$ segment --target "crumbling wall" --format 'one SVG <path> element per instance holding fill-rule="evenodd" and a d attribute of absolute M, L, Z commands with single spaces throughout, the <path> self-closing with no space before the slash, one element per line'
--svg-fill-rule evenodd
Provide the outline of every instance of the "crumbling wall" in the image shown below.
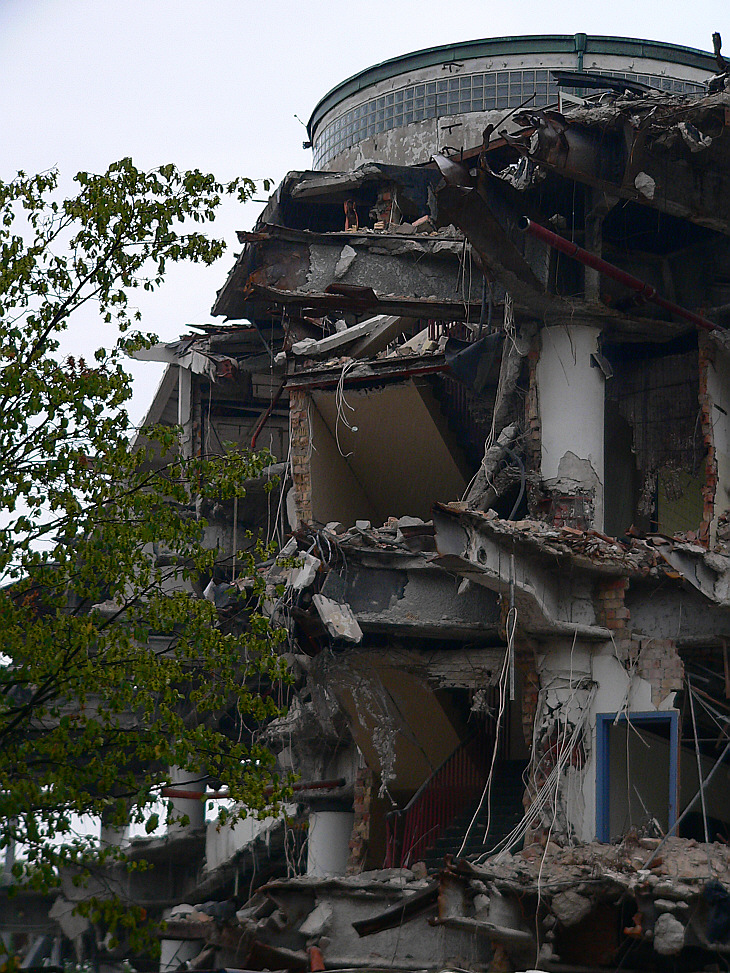
<path fill-rule="evenodd" d="M 532 746 L 535 716 L 537 709 L 539 690 L 539 676 L 536 665 L 534 644 L 529 640 L 518 637 L 515 640 L 515 662 L 522 676 L 522 707 L 521 718 L 523 734 L 525 742 L 528 747 Z"/>
<path fill-rule="evenodd" d="M 300 390 L 291 390 L 290 395 L 291 465 L 294 490 L 296 515 L 298 522 L 309 523 L 312 519 L 312 490 L 310 460 L 311 442 L 309 423 L 309 414 L 310 400 L 308 395 Z"/>
<path fill-rule="evenodd" d="M 640 641 L 637 662 L 637 670 L 639 675 L 650 683 L 652 704 L 658 708 L 666 700 L 670 693 L 682 690 L 684 682 L 684 665 L 678 653 L 675 642 L 670 639 L 647 639 Z"/>
<path fill-rule="evenodd" d="M 706 453 L 702 488 L 703 512 L 699 533 L 704 542 L 715 542 L 711 525 L 716 525 L 717 518 L 730 504 L 720 501 L 721 510 L 716 509 L 720 485 L 720 466 L 722 466 L 722 493 L 730 500 L 730 458 L 727 454 L 728 430 L 727 415 L 713 410 L 714 402 L 720 399 L 717 403 L 726 414 L 728 401 L 728 390 L 725 386 L 726 378 L 726 361 L 721 361 L 716 346 L 700 331 L 698 359 L 700 423 L 704 446 Z"/>
<path fill-rule="evenodd" d="M 705 353 L 698 356 L 697 348 L 673 345 L 667 350 L 648 344 L 628 351 L 625 346 L 615 346 L 607 350 L 614 374 L 606 386 L 607 408 L 615 410 L 631 428 L 631 442 L 626 444 L 638 477 L 633 516 L 634 525 L 644 530 L 657 529 L 668 534 L 706 530 L 706 513 L 714 501 L 714 459 L 706 451 L 712 447 L 708 400 L 706 396 L 707 362 Z M 632 489 L 631 485 L 614 479 L 606 486 L 613 490 Z M 624 471 L 617 466 L 617 475 L 625 477 Z M 631 524 L 622 524 L 623 531 Z"/>
<path fill-rule="evenodd" d="M 374 775 L 371 769 L 366 766 L 362 766 L 356 775 L 354 793 L 354 811 L 355 815 L 352 834 L 349 844 L 350 854 L 347 866 L 347 875 L 359 875 L 365 868 L 370 843 L 371 823 L 371 808 L 373 800 Z"/>
<path fill-rule="evenodd" d="M 625 594 L 630 582 L 626 577 L 603 579 L 598 582 L 596 594 L 598 623 L 613 632 L 613 641 L 618 657 L 625 662 L 629 659 L 631 646 L 630 621 L 630 613 L 625 603 Z"/>
<path fill-rule="evenodd" d="M 590 728 L 590 708 L 596 689 L 592 679 L 590 651 L 581 646 L 563 644 L 552 646 L 549 651 L 539 657 L 537 663 L 540 681 L 534 723 L 526 805 L 534 818 L 526 835 L 526 844 L 535 833 L 547 834 L 550 840 L 571 843 L 584 822 L 585 811 L 584 786 L 584 769 L 592 749 L 592 736 Z"/>
<path fill-rule="evenodd" d="M 630 612 L 625 603 L 625 595 L 630 583 L 626 578 L 600 580 L 597 587 L 597 601 L 599 608 L 599 623 L 613 632 L 613 645 L 617 659 L 630 671 L 634 671 L 651 686 L 651 704 L 658 708 L 671 692 L 679 691 L 683 688 L 684 667 L 677 651 L 676 644 L 673 639 L 639 639 L 632 635 L 630 624 Z"/>

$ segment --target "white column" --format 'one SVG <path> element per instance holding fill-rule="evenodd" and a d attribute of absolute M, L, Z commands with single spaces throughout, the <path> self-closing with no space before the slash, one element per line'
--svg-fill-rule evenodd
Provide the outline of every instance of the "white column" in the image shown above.
<path fill-rule="evenodd" d="M 349 855 L 349 844 L 354 822 L 354 813 L 346 811 L 323 811 L 310 811 L 309 819 L 307 874 L 320 877 L 345 874 Z"/>
<path fill-rule="evenodd" d="M 183 429 L 182 444 L 183 457 L 188 458 L 193 455 L 193 377 L 191 369 L 180 366 L 178 370 L 178 423 Z"/>
<path fill-rule="evenodd" d="M 541 331 L 541 350 L 536 373 L 542 444 L 541 472 L 544 486 L 550 493 L 577 496 L 588 494 L 593 497 L 593 527 L 603 530 L 604 428 L 605 378 L 601 368 L 592 365 L 591 355 L 598 350 L 599 327 L 571 323 L 564 326 L 545 328 Z"/>
<path fill-rule="evenodd" d="M 171 800 L 174 818 L 179 818 L 184 815 L 188 817 L 190 823 L 185 826 L 177 822 L 171 823 L 168 828 L 168 833 L 173 834 L 188 830 L 204 828 L 205 822 L 205 800 L 174 797 Z M 176 767 L 171 767 L 171 787 L 176 790 L 196 792 L 206 792 L 206 779 L 201 773 L 184 770 Z"/>

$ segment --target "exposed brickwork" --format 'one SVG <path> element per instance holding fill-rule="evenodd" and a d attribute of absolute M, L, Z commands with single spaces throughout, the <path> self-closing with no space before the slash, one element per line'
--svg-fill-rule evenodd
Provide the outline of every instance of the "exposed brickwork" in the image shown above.
<path fill-rule="evenodd" d="M 629 585 L 628 578 L 612 578 L 599 581 L 596 592 L 598 624 L 612 631 L 615 646 L 619 659 L 624 663 L 633 657 L 630 624 L 630 613 L 625 604 L 625 593 Z"/>
<path fill-rule="evenodd" d="M 628 587 L 628 579 L 622 577 L 602 580 L 598 583 L 597 602 L 599 624 L 615 632 L 622 632 L 628 628 L 630 613 L 625 604 L 625 593 Z"/>
<path fill-rule="evenodd" d="M 374 781 L 373 772 L 367 767 L 363 767 L 358 771 L 355 782 L 354 795 L 354 818 L 353 829 L 349 843 L 350 853 L 347 866 L 347 874 L 352 875 L 361 873 L 365 866 L 370 840 L 370 818 Z"/>
<path fill-rule="evenodd" d="M 630 613 L 625 604 L 625 593 L 629 584 L 627 579 L 619 578 L 599 582 L 597 596 L 599 624 L 611 630 L 618 657 L 624 663 L 636 661 L 638 674 L 652 685 L 652 704 L 658 706 L 670 692 L 681 690 L 683 685 L 684 667 L 673 640 L 667 639 L 638 640 L 630 635 Z"/>
<path fill-rule="evenodd" d="M 290 394 L 291 448 L 292 479 L 294 484 L 297 515 L 300 523 L 310 523 L 312 519 L 312 492 L 310 458 L 311 450 L 309 416 L 309 397 L 305 391 L 293 390 Z"/>
<path fill-rule="evenodd" d="M 702 487 L 703 507 L 703 517 L 699 532 L 699 540 L 708 544 L 710 537 L 710 527 L 714 514 L 716 490 L 718 479 L 718 470 L 712 423 L 712 402 L 708 390 L 708 372 L 714 360 L 714 348 L 704 334 L 699 332 L 699 390 L 700 422 L 706 454 L 705 467 L 705 481 Z"/>
<path fill-rule="evenodd" d="M 657 707 L 670 692 L 682 690 L 684 678 L 684 665 L 677 651 L 676 645 L 672 639 L 652 639 L 642 640 L 638 658 L 637 672 L 652 685 L 652 703 Z"/>
<path fill-rule="evenodd" d="M 588 530 L 594 525 L 594 500 L 595 494 L 585 492 L 569 496 L 563 495 L 549 496 L 536 503 L 536 510 L 538 518 L 547 522 L 558 528 L 563 527 L 570 527 L 581 530 Z"/>
<path fill-rule="evenodd" d="M 521 720 L 525 742 L 528 747 L 532 746 L 534 722 L 537 708 L 539 689 L 539 677 L 536 666 L 534 649 L 531 643 L 517 639 L 515 646 L 515 662 L 522 676 L 522 709 Z"/>

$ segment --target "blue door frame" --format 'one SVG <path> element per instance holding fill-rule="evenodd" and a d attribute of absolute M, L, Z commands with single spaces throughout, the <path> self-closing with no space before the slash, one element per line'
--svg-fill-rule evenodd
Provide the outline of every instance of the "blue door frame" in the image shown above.
<path fill-rule="evenodd" d="M 597 750 L 596 773 L 596 837 L 599 842 L 610 842 L 610 763 L 609 740 L 610 728 L 614 723 L 627 722 L 626 714 L 602 713 L 596 716 L 596 746 Z M 628 716 L 632 724 L 641 724 L 661 722 L 668 723 L 670 732 L 669 777 L 668 784 L 668 822 L 670 829 L 676 822 L 677 804 L 678 754 L 678 713 L 674 711 L 661 712 L 652 711 L 648 712 L 630 712 Z"/>

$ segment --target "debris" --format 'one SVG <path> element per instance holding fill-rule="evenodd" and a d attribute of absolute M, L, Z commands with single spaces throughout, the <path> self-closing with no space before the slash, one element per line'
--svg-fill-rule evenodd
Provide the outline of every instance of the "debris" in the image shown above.
<path fill-rule="evenodd" d="M 320 594 L 315 594 L 312 599 L 321 619 L 330 635 L 334 638 L 342 639 L 348 642 L 357 643 L 362 641 L 363 633 L 352 611 L 348 605 L 338 603 Z"/>
<path fill-rule="evenodd" d="M 681 952 L 684 945 L 685 935 L 685 926 L 670 913 L 662 913 L 656 920 L 654 925 L 653 946 L 657 953 L 664 956 L 675 955 Z"/>
<path fill-rule="evenodd" d="M 592 903 L 589 899 L 572 890 L 568 890 L 552 897 L 551 910 L 563 926 L 568 927 L 575 925 L 580 922 L 589 915 L 592 909 Z"/>
<path fill-rule="evenodd" d="M 654 179 L 645 172 L 639 172 L 634 179 L 634 184 L 638 192 L 647 199 L 652 200 L 654 197 L 656 190 L 656 183 Z"/>
<path fill-rule="evenodd" d="M 309 938 L 319 938 L 326 932 L 333 917 L 333 908 L 325 901 L 319 903 L 302 923 L 299 929 L 299 933 Z"/>

